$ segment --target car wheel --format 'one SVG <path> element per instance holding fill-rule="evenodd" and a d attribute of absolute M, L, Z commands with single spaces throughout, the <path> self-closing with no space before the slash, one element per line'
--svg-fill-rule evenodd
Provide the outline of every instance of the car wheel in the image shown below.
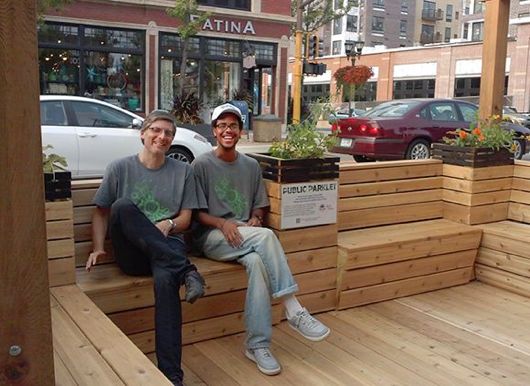
<path fill-rule="evenodd" d="M 167 155 L 169 157 L 186 163 L 190 163 L 192 162 L 194 158 L 190 151 L 186 149 L 178 147 L 173 147 L 168 150 Z"/>
<path fill-rule="evenodd" d="M 365 162 L 369 162 L 372 161 L 372 160 L 363 155 L 353 155 L 354 160 L 359 163 Z"/>
<path fill-rule="evenodd" d="M 431 154 L 430 144 L 427 140 L 423 139 L 417 139 L 412 141 L 407 150 L 406 159 L 426 159 L 430 158 Z"/>
<path fill-rule="evenodd" d="M 513 138 L 512 148 L 514 152 L 514 159 L 521 159 L 522 157 L 525 153 L 525 142 L 521 139 L 517 138 Z"/>

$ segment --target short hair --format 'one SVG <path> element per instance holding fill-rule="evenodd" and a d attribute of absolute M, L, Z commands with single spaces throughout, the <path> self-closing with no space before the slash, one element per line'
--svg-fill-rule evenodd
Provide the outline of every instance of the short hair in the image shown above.
<path fill-rule="evenodd" d="M 144 120 L 140 132 L 143 133 L 150 128 L 153 123 L 159 120 L 163 120 L 167 121 L 171 123 L 173 128 L 173 137 L 176 133 L 176 124 L 175 117 L 167 111 L 159 109 L 160 110 L 153 110 Z M 142 138 L 142 144 L 145 142 Z"/>

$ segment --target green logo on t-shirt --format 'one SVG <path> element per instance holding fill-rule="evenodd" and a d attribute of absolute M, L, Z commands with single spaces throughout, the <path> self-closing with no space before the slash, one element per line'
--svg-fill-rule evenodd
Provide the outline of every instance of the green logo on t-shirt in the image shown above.
<path fill-rule="evenodd" d="M 131 198 L 132 200 L 138 207 L 153 223 L 160 220 L 164 218 L 168 218 L 171 214 L 169 210 L 161 205 L 155 198 L 152 190 L 147 183 L 142 181 L 136 184 L 133 190 Z"/>
<path fill-rule="evenodd" d="M 230 184 L 230 179 L 224 177 L 216 181 L 214 188 L 219 200 L 225 202 L 230 208 L 233 213 L 239 218 L 243 217 L 247 209 L 248 204 L 246 198 Z"/>

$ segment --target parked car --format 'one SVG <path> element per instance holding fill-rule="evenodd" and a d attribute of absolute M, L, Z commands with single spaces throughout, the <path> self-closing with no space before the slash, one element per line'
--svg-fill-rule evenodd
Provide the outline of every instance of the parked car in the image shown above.
<path fill-rule="evenodd" d="M 143 122 L 143 118 L 126 110 L 105 102 L 94 99 L 72 96 L 56 95 L 40 96 L 41 132 L 43 145 L 53 145 L 52 152 L 65 157 L 73 178 L 101 177 L 106 167 L 112 160 L 137 153 L 142 147 L 139 131 Z M 206 138 L 194 131 L 179 127 L 167 156 L 186 162 L 190 162 L 200 154 L 210 151 L 212 147 Z"/>
<path fill-rule="evenodd" d="M 364 115 L 366 112 L 366 110 L 360 109 L 352 109 L 351 113 L 350 115 L 349 109 L 341 109 L 329 114 L 328 118 L 328 122 L 331 124 L 340 119 L 343 119 L 351 117 L 356 117 Z"/>
<path fill-rule="evenodd" d="M 340 130 L 333 152 L 353 155 L 354 159 L 358 162 L 373 160 L 412 159 L 425 159 L 431 157 L 431 143 L 440 141 L 447 132 L 459 128 L 468 128 L 471 122 L 477 118 L 478 106 L 467 102 L 448 99 L 404 99 L 386 102 L 379 105 L 360 117 L 343 119 L 336 122 L 332 125 L 332 131 Z M 524 136 L 530 134 L 530 129 L 523 126 L 504 121 L 501 126 L 515 131 L 514 143 L 516 150 L 514 155 L 518 160 L 522 157 L 528 148 Z"/>
<path fill-rule="evenodd" d="M 511 122 L 530 128 L 530 114 L 519 113 L 516 109 L 512 107 L 504 106 L 503 109 L 502 114 L 504 119 L 509 119 Z"/>

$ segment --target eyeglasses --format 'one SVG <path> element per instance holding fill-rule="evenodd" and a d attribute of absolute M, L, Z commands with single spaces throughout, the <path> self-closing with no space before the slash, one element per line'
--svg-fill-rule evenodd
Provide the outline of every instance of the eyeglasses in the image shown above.
<path fill-rule="evenodd" d="M 225 123 L 221 123 L 217 125 L 216 126 L 216 127 L 223 131 L 229 128 L 233 131 L 241 129 L 240 128 L 238 123 L 233 123 L 229 125 L 228 125 Z"/>
<path fill-rule="evenodd" d="M 159 135 L 163 132 L 164 132 L 164 135 L 168 137 L 174 137 L 175 133 L 173 130 L 169 129 L 163 129 L 159 127 L 153 126 L 149 127 L 149 128 L 154 134 Z"/>

